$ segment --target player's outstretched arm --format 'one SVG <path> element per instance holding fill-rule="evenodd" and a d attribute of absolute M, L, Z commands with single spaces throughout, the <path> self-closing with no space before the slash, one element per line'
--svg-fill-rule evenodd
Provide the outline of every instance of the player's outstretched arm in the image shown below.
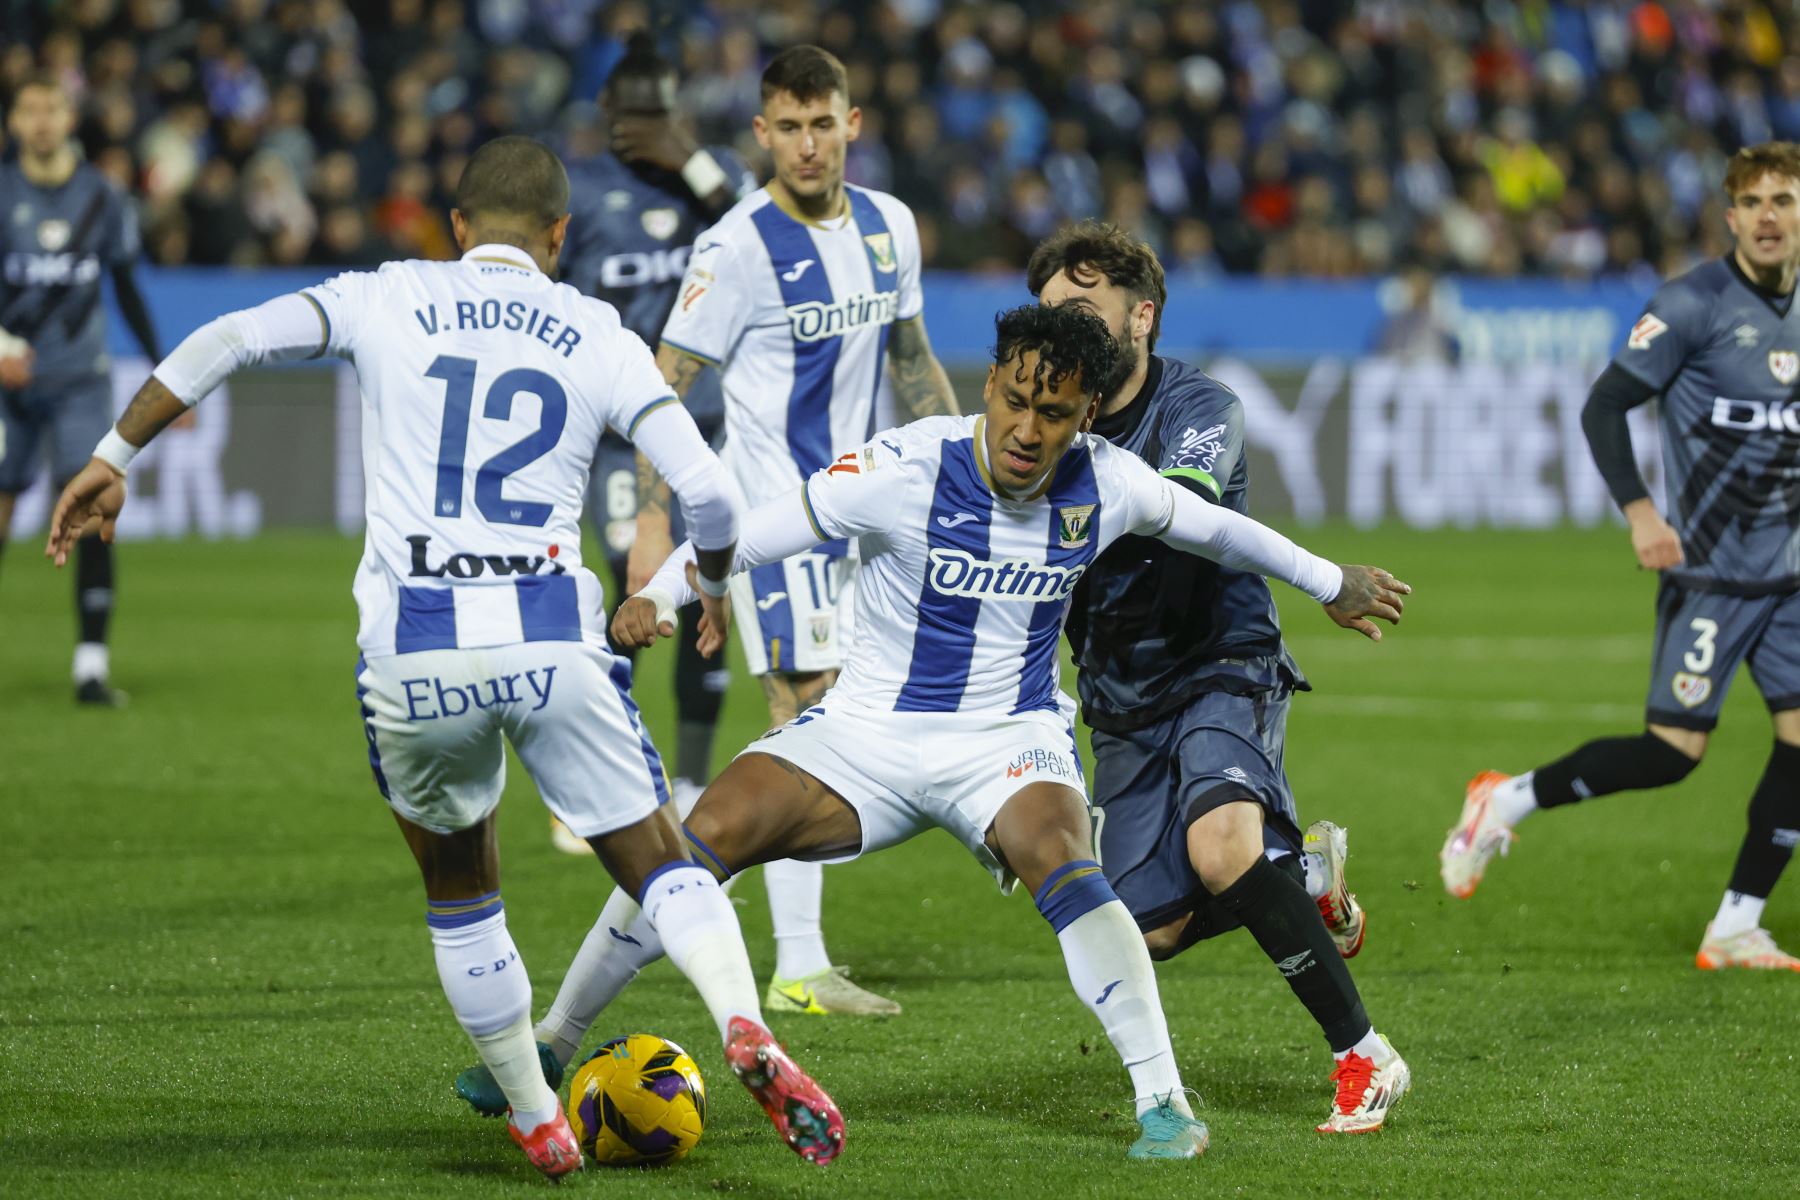
<path fill-rule="evenodd" d="M 670 398 L 638 421 L 633 437 L 641 462 L 648 462 L 680 500 L 696 564 L 689 572 L 688 582 L 698 593 L 703 612 L 701 652 L 707 658 L 721 645 L 730 621 L 727 585 L 736 551 L 739 515 L 727 489 L 724 469 L 685 408 Z"/>
<path fill-rule="evenodd" d="M 1363 565 L 1340 565 L 1344 582 L 1336 597 L 1324 604 L 1325 612 L 1337 625 L 1357 631 L 1377 643 L 1382 637 L 1381 631 L 1370 618 L 1375 617 L 1397 625 L 1404 608 L 1404 598 L 1413 589 L 1382 568 Z"/>
<path fill-rule="evenodd" d="M 638 505 L 635 536 L 627 557 L 627 589 L 634 593 L 640 591 L 673 550 L 669 507 L 674 499 L 668 482 L 650 459 L 640 451 L 636 459 L 636 486 Z M 654 358 L 665 380 L 683 402 L 706 363 L 701 359 L 665 343 L 658 345 Z"/>
<path fill-rule="evenodd" d="M 1209 558 L 1236 569 L 1252 571 L 1286 582 L 1320 602 L 1333 621 L 1379 642 L 1382 634 L 1370 617 L 1398 624 L 1410 586 L 1377 567 L 1336 564 L 1308 552 L 1284 536 L 1229 509 L 1214 505 L 1164 480 L 1171 507 L 1167 525 L 1157 536 L 1178 549 Z"/>
<path fill-rule="evenodd" d="M 671 554 L 644 587 L 618 607 L 612 627 L 613 638 L 623 645 L 638 648 L 674 634 L 677 610 L 696 599 L 696 554 L 693 542 L 685 542 Z M 743 516 L 731 574 L 790 558 L 827 540 L 812 525 L 804 487 L 754 507 Z M 708 658 L 723 646 L 727 629 L 708 614 L 704 617 L 698 648 Z"/>
<path fill-rule="evenodd" d="M 132 456 L 190 408 L 153 374 L 143 385 L 90 460 L 64 488 L 52 513 L 46 553 L 61 568 L 78 539 L 97 533 L 110 544 L 126 497 L 126 469 Z"/>
<path fill-rule="evenodd" d="M 251 309 L 225 314 L 192 333 L 157 367 L 115 425 L 95 448 L 93 459 L 67 484 L 53 512 L 45 554 L 62 567 L 76 539 L 96 532 L 109 542 L 126 497 L 125 476 L 132 458 L 162 430 L 204 398 L 234 371 L 259 362 L 324 353 L 329 335 L 321 306 L 307 295 L 290 294 Z"/>
<path fill-rule="evenodd" d="M 897 407 L 913 419 L 936 415 L 957 415 L 960 411 L 945 370 L 932 351 L 922 315 L 893 323 L 889 347 L 889 363 Z"/>

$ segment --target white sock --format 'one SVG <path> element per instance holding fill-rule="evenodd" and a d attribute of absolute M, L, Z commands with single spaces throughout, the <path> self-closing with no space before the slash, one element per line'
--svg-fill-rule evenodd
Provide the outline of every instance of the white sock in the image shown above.
<path fill-rule="evenodd" d="M 508 931 L 497 894 L 479 911 L 498 910 L 472 923 L 447 927 L 447 922 L 459 918 L 443 913 L 444 903 L 433 904 L 429 918 L 439 979 L 456 1017 L 511 1104 L 513 1122 L 526 1134 L 556 1115 L 558 1099 L 544 1081 L 529 1017 L 531 991 L 525 968 Z"/>
<path fill-rule="evenodd" d="M 764 865 L 764 875 L 777 951 L 776 977 L 786 980 L 796 980 L 828 970 L 832 964 L 825 946 L 821 926 L 823 867 L 817 863 L 782 860 Z"/>
<path fill-rule="evenodd" d="M 1304 871 L 1304 886 L 1310 898 L 1317 900 L 1325 896 L 1330 888 L 1328 872 L 1325 857 L 1317 852 L 1306 852 L 1300 856 Z"/>
<path fill-rule="evenodd" d="M 1393 1055 L 1392 1050 L 1372 1027 L 1351 1047 L 1344 1051 L 1334 1053 L 1334 1059 L 1340 1062 L 1351 1053 L 1373 1060 L 1378 1066 L 1389 1060 Z"/>
<path fill-rule="evenodd" d="M 106 681 L 109 677 L 109 648 L 105 643 L 81 642 L 75 648 L 72 663 L 72 680 L 77 684 L 93 680 Z"/>
<path fill-rule="evenodd" d="M 575 1057 L 585 1036 L 602 1010 L 615 999 L 643 967 L 663 956 L 662 941 L 635 901 L 623 889 L 615 888 L 569 967 L 551 1009 L 535 1029 L 537 1039 L 551 1045 L 557 1058 L 566 1067 Z"/>
<path fill-rule="evenodd" d="M 1175 1061 L 1153 967 L 1140 933 L 1122 902 L 1115 899 L 1096 907 L 1071 922 L 1058 934 L 1070 980 L 1080 998 L 1096 1014 L 1132 1078 L 1139 1117 L 1172 1093 L 1176 1109 L 1191 1117 Z"/>
<path fill-rule="evenodd" d="M 1717 914 L 1712 923 L 1712 937 L 1721 939 L 1743 933 L 1758 928 L 1767 898 L 1758 898 L 1727 889 Z"/>
<path fill-rule="evenodd" d="M 696 864 L 685 863 L 658 869 L 646 883 L 642 909 L 660 936 L 667 954 L 699 992 L 715 1021 L 724 1042 L 732 1018 L 741 1016 L 763 1026 L 755 981 L 732 904 L 710 872 Z"/>
<path fill-rule="evenodd" d="M 1507 827 L 1514 827 L 1527 816 L 1539 809 L 1533 786 L 1534 771 L 1510 778 L 1495 786 L 1492 796 L 1492 801 L 1496 814 Z"/>

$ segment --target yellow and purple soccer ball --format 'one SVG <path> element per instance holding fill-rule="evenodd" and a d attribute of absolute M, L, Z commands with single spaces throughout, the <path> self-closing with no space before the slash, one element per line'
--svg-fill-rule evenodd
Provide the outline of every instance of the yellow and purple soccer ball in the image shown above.
<path fill-rule="evenodd" d="M 652 1034 L 639 1033 L 608 1040 L 583 1062 L 572 1077 L 567 1114 L 581 1150 L 594 1162 L 615 1166 L 656 1166 L 675 1162 L 690 1152 L 702 1135 L 706 1109 L 705 1086 L 696 1064 L 677 1044 Z"/>

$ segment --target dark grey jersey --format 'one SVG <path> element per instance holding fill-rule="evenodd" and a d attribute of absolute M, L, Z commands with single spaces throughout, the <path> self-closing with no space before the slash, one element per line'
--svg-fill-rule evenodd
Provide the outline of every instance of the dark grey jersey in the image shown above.
<path fill-rule="evenodd" d="M 98 170 L 83 162 L 59 187 L 45 188 L 28 181 L 16 163 L 0 166 L 0 327 L 29 341 L 35 354 L 33 377 L 46 383 L 107 372 L 109 365 L 101 277 L 116 267 L 134 262 L 140 249 L 133 207 Z"/>
<path fill-rule="evenodd" d="M 1284 647 L 1273 599 L 1264 578 L 1173 549 L 1157 539 L 1128 534 L 1099 556 L 1076 587 L 1065 629 L 1079 670 L 1078 687 L 1085 721 L 1096 731 L 1122 733 L 1148 727 L 1204 692 L 1254 693 L 1309 686 Z M 1165 476 L 1236 513 L 1247 514 L 1249 486 L 1241 402 L 1233 392 L 1194 367 L 1174 359 L 1152 356 L 1144 385 L 1130 405 L 1095 421 L 1093 432 L 1141 458 Z"/>
<path fill-rule="evenodd" d="M 1680 536 L 1685 562 L 1665 575 L 1686 587 L 1740 594 L 1766 593 L 1800 587 L 1800 411 L 1795 384 L 1800 381 L 1800 315 L 1788 297 L 1773 297 L 1755 286 L 1729 257 L 1705 264 L 1665 284 L 1653 298 L 1613 362 L 1662 394 L 1660 414 L 1670 521 Z"/>

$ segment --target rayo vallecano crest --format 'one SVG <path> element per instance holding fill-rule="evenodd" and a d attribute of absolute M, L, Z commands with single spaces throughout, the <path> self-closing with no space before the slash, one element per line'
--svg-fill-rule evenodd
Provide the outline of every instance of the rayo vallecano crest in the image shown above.
<path fill-rule="evenodd" d="M 646 209 L 641 215 L 641 223 L 647 234 L 660 240 L 668 240 L 677 232 L 681 218 L 675 208 L 664 208 Z"/>
<path fill-rule="evenodd" d="M 1678 671 L 1672 679 L 1672 691 L 1679 702 L 1686 708 L 1692 708 L 1706 701 L 1712 691 L 1712 683 L 1709 676 Z"/>
<path fill-rule="evenodd" d="M 69 242 L 72 232 L 71 224 L 66 220 L 53 218 L 40 222 L 37 233 L 39 243 L 43 250 L 53 253 L 62 250 Z"/>
<path fill-rule="evenodd" d="M 1772 350 L 1768 357 L 1770 370 L 1775 379 L 1784 386 L 1793 384 L 1800 375 L 1800 353 L 1787 350 Z"/>
<path fill-rule="evenodd" d="M 1059 507 L 1059 545 L 1063 548 L 1077 548 L 1087 544 L 1089 537 L 1089 523 L 1096 504 Z"/>
<path fill-rule="evenodd" d="M 894 256 L 891 233 L 882 232 L 865 236 L 864 240 L 874 260 L 877 269 L 883 272 L 892 272 L 896 270 L 896 260 Z"/>

